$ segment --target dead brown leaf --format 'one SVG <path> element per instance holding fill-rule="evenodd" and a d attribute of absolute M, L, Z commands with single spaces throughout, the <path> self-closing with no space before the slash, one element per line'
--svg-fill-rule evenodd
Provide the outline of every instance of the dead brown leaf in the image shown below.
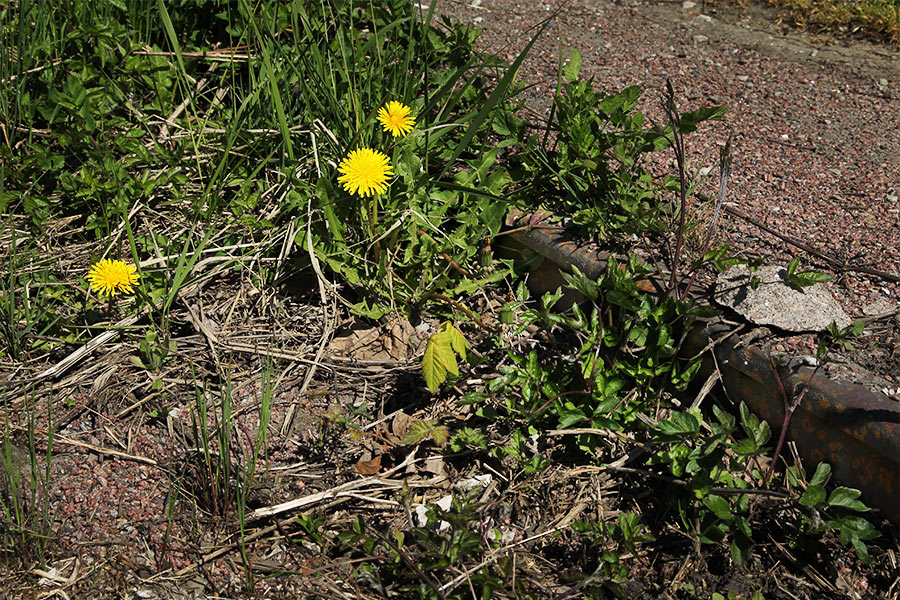
<path fill-rule="evenodd" d="M 403 440 L 408 434 L 409 430 L 410 416 L 400 410 L 395 416 L 391 425 L 391 434 L 400 440 Z"/>
<path fill-rule="evenodd" d="M 357 323 L 349 330 L 336 335 L 329 346 L 329 350 L 334 353 L 356 359 L 379 360 L 406 360 L 415 352 L 418 342 L 415 330 L 406 318 L 393 316 L 383 324 L 376 327 L 367 327 L 362 323 Z"/>
<path fill-rule="evenodd" d="M 379 472 L 382 468 L 381 461 L 383 455 L 379 455 L 369 460 L 365 460 L 362 458 L 356 463 L 355 467 L 360 474 L 367 475 L 372 475 Z M 367 452 L 364 457 L 369 454 Z"/>

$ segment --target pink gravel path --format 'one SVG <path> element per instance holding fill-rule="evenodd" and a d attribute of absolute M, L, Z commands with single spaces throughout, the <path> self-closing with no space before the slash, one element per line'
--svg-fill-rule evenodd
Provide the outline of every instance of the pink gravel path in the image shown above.
<path fill-rule="evenodd" d="M 565 58 L 574 47 L 582 54 L 582 77 L 593 77 L 597 88 L 611 93 L 631 84 L 644 88 L 641 110 L 658 121 L 661 117 L 660 100 L 666 78 L 673 80 L 682 111 L 720 103 L 730 109 L 724 121 L 707 124 L 686 139 L 695 166 L 715 165 L 716 145 L 722 145 L 730 132 L 734 137 L 734 162 L 728 200 L 735 208 L 842 260 L 900 274 L 900 51 L 886 46 L 844 42 L 829 45 L 784 27 L 762 18 L 757 7 L 749 14 L 706 5 L 683 8 L 682 4 L 630 1 L 616 3 L 594 0 L 575 0 L 564 6 L 534 47 L 520 74 L 532 86 L 527 93 L 529 104 L 545 114 L 556 84 L 560 45 Z M 534 35 L 533 26 L 548 16 L 557 4 L 508 0 L 472 0 L 465 2 L 438 2 L 437 11 L 484 29 L 479 46 L 512 60 Z M 728 218 L 723 230 L 732 249 L 763 257 L 768 264 L 786 264 L 792 256 L 801 256 L 801 266 L 840 275 L 821 261 L 740 220 Z M 828 285 L 851 317 L 860 317 L 863 308 L 876 302 L 895 307 L 900 299 L 898 283 L 850 271 Z M 658 160 L 671 162 L 671 153 Z"/>

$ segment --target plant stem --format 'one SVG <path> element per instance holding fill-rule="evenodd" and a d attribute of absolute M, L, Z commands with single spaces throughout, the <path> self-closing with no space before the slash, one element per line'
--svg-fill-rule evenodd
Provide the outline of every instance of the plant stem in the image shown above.
<path fill-rule="evenodd" d="M 668 294 L 674 293 L 676 286 L 678 269 L 684 234 L 686 207 L 686 181 L 683 138 L 680 131 L 680 120 L 674 100 L 674 90 L 670 80 L 667 80 L 664 108 L 668 120 L 672 129 L 672 143 L 676 158 L 679 173 L 680 195 L 680 205 L 679 224 L 676 239 L 676 248 L 672 260 L 672 266 Z"/>
<path fill-rule="evenodd" d="M 442 294 L 435 292 L 428 292 L 425 297 L 434 298 L 449 303 L 466 314 L 471 319 L 480 327 L 487 332 L 492 334 L 496 332 L 494 329 L 485 324 L 481 318 L 459 302 Z"/>
<path fill-rule="evenodd" d="M 789 400 L 781 378 L 774 364 L 774 360 L 770 356 L 770 366 L 778 382 L 779 387 L 784 402 L 785 412 L 781 432 L 769 468 L 763 481 L 763 486 L 767 485 L 772 475 L 785 440 L 790 421 L 794 412 L 809 389 L 808 383 L 804 383 L 803 387 L 796 395 L 793 400 Z M 811 375 L 810 380 L 814 377 L 819 368 L 818 364 Z"/>
<path fill-rule="evenodd" d="M 724 148 L 720 152 L 720 182 L 718 194 L 715 205 L 714 212 L 704 243 L 700 253 L 701 259 L 705 256 L 708 251 L 716 226 L 719 215 L 724 202 L 728 179 L 730 174 L 731 164 L 731 137 L 729 137 Z M 699 265 L 692 273 L 681 295 L 681 299 L 685 299 L 688 295 L 699 270 Z"/>

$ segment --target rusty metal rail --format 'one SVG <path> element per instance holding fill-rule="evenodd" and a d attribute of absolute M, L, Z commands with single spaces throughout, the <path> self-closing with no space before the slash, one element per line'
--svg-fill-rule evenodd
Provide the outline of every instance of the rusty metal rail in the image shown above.
<path fill-rule="evenodd" d="M 865 504 L 878 508 L 893 523 L 900 525 L 900 404 L 858 385 L 833 381 L 820 372 L 813 376 L 813 369 L 782 367 L 775 373 L 769 355 L 756 347 L 740 347 L 737 336 L 725 337 L 727 332 L 701 323 L 690 332 L 682 348 L 683 356 L 693 356 L 711 346 L 716 359 L 707 351 L 698 377 L 702 380 L 718 369 L 725 391 L 732 400 L 745 403 L 777 432 L 781 430 L 785 410 L 781 384 L 790 398 L 806 384 L 810 388 L 793 414 L 787 434 L 795 443 L 808 471 L 821 461 L 830 463 L 835 481 L 862 491 Z M 559 270 L 570 270 L 573 265 L 590 277 L 597 278 L 605 267 L 609 256 L 557 226 L 520 227 L 529 220 L 513 214 L 507 223 L 516 228 L 508 233 L 509 242 L 503 242 L 512 253 L 525 247 L 546 257 L 543 265 L 531 275 L 530 283 L 541 292 L 556 288 L 563 282 Z"/>

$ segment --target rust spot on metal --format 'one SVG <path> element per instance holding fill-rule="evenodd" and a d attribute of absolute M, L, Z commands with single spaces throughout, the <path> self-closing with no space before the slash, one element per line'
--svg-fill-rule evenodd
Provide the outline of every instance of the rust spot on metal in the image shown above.
<path fill-rule="evenodd" d="M 796 394 L 804 386 L 810 387 L 793 415 L 788 435 L 796 444 L 807 471 L 811 472 L 817 463 L 828 457 L 836 482 L 862 490 L 864 502 L 881 510 L 884 515 L 896 524 L 900 524 L 900 504 L 897 500 L 900 477 L 900 404 L 855 385 L 831 381 L 821 373 L 812 376 L 814 370 L 806 368 L 794 371 L 782 369 L 778 373 L 788 394 Z M 736 348 L 737 339 L 733 336 L 714 346 L 714 350 L 723 385 L 732 399 L 745 402 L 757 414 L 766 420 L 776 435 L 783 424 L 784 402 L 776 374 L 772 371 L 770 357 L 759 349 Z M 509 235 L 515 242 L 542 255 L 556 266 L 556 270 L 570 270 L 574 265 L 590 278 L 597 278 L 605 267 L 610 254 L 599 251 L 558 227 L 540 227 L 531 229 L 523 229 Z M 682 356 L 694 356 L 724 332 L 708 332 L 700 325 L 690 332 L 682 348 Z M 511 214 L 507 221 L 512 227 L 526 227 L 545 220 L 545 216 Z M 717 366 L 706 358 L 697 380 L 705 380 Z M 664 289 L 661 282 L 649 280 L 640 283 L 642 290 Z M 534 276 L 528 283 L 541 283 Z"/>

